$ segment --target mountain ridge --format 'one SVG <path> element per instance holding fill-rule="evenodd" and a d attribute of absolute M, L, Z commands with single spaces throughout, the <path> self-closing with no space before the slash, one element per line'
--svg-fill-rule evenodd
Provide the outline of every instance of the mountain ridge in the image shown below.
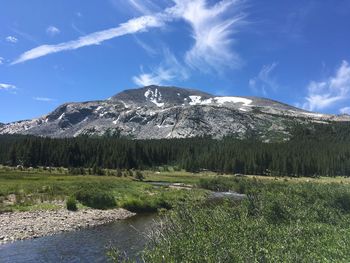
<path fill-rule="evenodd" d="M 27 134 L 39 136 L 58 137 L 74 137 L 82 135 L 101 135 L 125 136 L 136 139 L 183 138 L 201 136 L 210 136 L 216 138 L 221 138 L 225 136 L 234 136 L 238 138 L 244 138 L 253 134 L 258 138 L 267 141 L 288 139 L 290 135 L 288 131 L 293 124 L 306 124 L 316 122 L 328 123 L 340 121 L 350 121 L 350 115 L 339 115 L 323 114 L 306 111 L 287 104 L 265 98 L 255 97 L 216 96 L 199 90 L 169 86 L 168 87 L 152 85 L 134 89 L 124 90 L 105 100 L 65 103 L 59 106 L 50 113 L 38 118 L 0 125 L 0 134 Z"/>

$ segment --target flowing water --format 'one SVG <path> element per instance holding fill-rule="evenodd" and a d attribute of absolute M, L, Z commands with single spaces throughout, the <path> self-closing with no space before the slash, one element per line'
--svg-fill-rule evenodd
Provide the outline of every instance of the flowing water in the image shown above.
<path fill-rule="evenodd" d="M 82 230 L 63 233 L 41 238 L 15 242 L 10 244 L 0 245 L 0 263 L 45 263 L 49 262 L 56 263 L 67 262 L 71 263 L 80 262 L 108 262 L 108 257 L 106 256 L 107 248 L 113 246 L 117 248 L 121 251 L 125 251 L 129 257 L 135 258 L 139 252 L 143 250 L 147 241 L 146 233 L 153 227 L 158 215 L 155 214 L 145 214 L 135 216 L 125 220 L 116 221 L 116 222 L 92 228 L 82 229 Z M 215 202 L 226 199 L 237 201 L 244 199 L 245 195 L 232 192 L 213 192 L 208 198 L 208 202 Z M 162 182 L 159 182 L 160 186 L 164 186 Z"/>
<path fill-rule="evenodd" d="M 151 229 L 156 218 L 156 214 L 140 215 L 124 220 L 117 221 L 113 223 L 86 229 L 58 234 L 51 236 L 28 240 L 15 242 L 10 244 L 0 245 L 0 263 L 31 263 L 52 262 L 56 263 L 61 262 L 104 262 L 108 261 L 106 254 L 107 248 L 111 245 L 118 248 L 120 251 L 124 251 L 131 257 L 135 257 L 144 247 L 147 241 L 145 234 Z"/>

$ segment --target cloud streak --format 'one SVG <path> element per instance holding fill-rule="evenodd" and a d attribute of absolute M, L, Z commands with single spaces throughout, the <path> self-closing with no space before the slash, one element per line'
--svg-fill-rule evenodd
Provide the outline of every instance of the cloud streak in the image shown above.
<path fill-rule="evenodd" d="M 143 72 L 137 76 L 134 76 L 132 79 L 135 84 L 139 86 L 158 85 L 163 85 L 168 83 L 175 79 L 180 80 L 184 80 L 188 78 L 188 73 L 187 71 L 176 58 L 169 50 L 164 50 L 164 54 L 165 60 L 158 66 L 149 73 L 144 73 L 142 68 L 141 71 Z"/>
<path fill-rule="evenodd" d="M 54 99 L 45 97 L 33 97 L 34 100 L 44 102 L 50 102 L 54 101 Z"/>
<path fill-rule="evenodd" d="M 242 62 L 237 52 L 233 51 L 231 47 L 235 40 L 231 37 L 243 23 L 246 16 L 242 12 L 242 0 L 223 0 L 213 5 L 209 5 L 207 0 L 171 0 L 175 5 L 164 10 L 164 11 L 153 14 L 151 10 L 159 10 L 159 7 L 155 5 L 150 1 L 128 0 L 127 3 L 140 13 L 147 14 L 140 17 L 132 19 L 113 28 L 93 33 L 83 36 L 78 39 L 54 45 L 42 45 L 32 49 L 22 54 L 10 64 L 13 65 L 42 57 L 51 54 L 69 50 L 73 50 L 87 46 L 97 45 L 107 40 L 129 34 L 146 31 L 150 28 L 162 27 L 168 22 L 181 19 L 185 21 L 191 25 L 194 44 L 191 49 L 186 52 L 185 57 L 186 64 L 193 68 L 206 72 L 214 69 L 219 73 L 225 68 L 237 68 L 241 66 Z"/>
<path fill-rule="evenodd" d="M 10 64 L 12 65 L 35 59 L 51 54 L 69 50 L 73 50 L 87 46 L 98 45 L 107 40 L 108 40 L 125 35 L 145 31 L 149 28 L 156 27 L 161 27 L 164 23 L 156 16 L 143 16 L 133 19 L 121 24 L 117 27 L 93 33 L 79 38 L 80 39 L 75 40 L 54 45 L 43 45 L 30 50 L 24 53 L 18 58 Z"/>
<path fill-rule="evenodd" d="M 334 106 L 337 103 L 349 98 L 350 92 L 350 66 L 348 62 L 344 60 L 340 66 L 336 71 L 334 75 L 323 81 L 311 81 L 308 87 L 308 94 L 305 98 L 305 102 L 302 104 L 302 108 L 313 111 L 314 110 L 320 110 Z"/>
<path fill-rule="evenodd" d="M 268 92 L 268 90 L 272 89 L 273 91 L 277 90 L 279 86 L 277 83 L 276 79 L 272 76 L 271 76 L 273 72 L 278 65 L 277 61 L 272 63 L 272 64 L 268 65 L 264 65 L 256 77 L 250 79 L 249 82 L 249 87 L 255 92 L 260 93 L 260 92 L 265 96 L 267 96 Z"/>
<path fill-rule="evenodd" d="M 242 61 L 238 53 L 232 50 L 232 45 L 235 41 L 232 37 L 237 30 L 245 21 L 246 15 L 242 13 L 242 1 L 238 0 L 223 0 L 210 7 L 206 0 L 172 0 L 177 4 L 172 8 L 168 9 L 167 12 L 183 19 L 191 25 L 193 31 L 192 36 L 195 42 L 192 48 L 186 53 L 185 58 L 187 64 L 193 68 L 206 72 L 214 69 L 219 72 L 226 68 L 240 68 Z"/>
<path fill-rule="evenodd" d="M 16 86 L 14 85 L 2 83 L 0 83 L 0 90 L 7 90 L 5 91 L 14 90 L 16 89 Z"/>

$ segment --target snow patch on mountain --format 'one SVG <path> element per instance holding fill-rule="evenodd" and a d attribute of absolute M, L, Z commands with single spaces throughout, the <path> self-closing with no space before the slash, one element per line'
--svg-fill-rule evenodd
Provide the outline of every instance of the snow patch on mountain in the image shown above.
<path fill-rule="evenodd" d="M 189 96 L 189 97 L 191 101 L 192 102 L 189 102 L 190 105 L 194 105 L 201 104 L 202 100 L 201 101 L 201 96 L 196 96 L 193 95 Z"/>
<path fill-rule="evenodd" d="M 242 106 L 250 106 L 253 101 L 250 99 L 239 97 L 216 97 L 202 100 L 202 97 L 200 96 L 196 96 L 193 95 L 189 96 L 190 100 L 192 101 L 188 103 L 191 105 L 202 105 L 217 104 L 222 105 L 226 103 L 240 103 L 244 105 Z"/>
<path fill-rule="evenodd" d="M 228 103 L 241 103 L 245 106 L 249 106 L 252 102 L 252 100 L 250 99 L 239 97 L 215 97 L 214 99 L 217 103 L 221 104 Z"/>
<path fill-rule="evenodd" d="M 144 94 L 144 95 L 146 98 L 148 100 L 153 103 L 157 106 L 159 107 L 163 107 L 164 105 L 164 103 L 160 101 L 162 101 L 162 95 L 156 88 L 154 92 L 152 89 L 148 89 Z"/>

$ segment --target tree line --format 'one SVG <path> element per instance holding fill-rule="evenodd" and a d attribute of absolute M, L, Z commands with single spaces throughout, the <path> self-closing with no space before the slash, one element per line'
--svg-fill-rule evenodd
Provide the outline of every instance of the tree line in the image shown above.
<path fill-rule="evenodd" d="M 28 167 L 44 166 L 61 167 L 83 167 L 87 168 L 94 167 L 114 169 L 151 169 L 159 166 L 170 165 L 193 172 L 208 170 L 220 173 L 235 173 L 280 176 L 350 176 L 350 125 L 346 123 L 339 123 L 330 125 L 316 124 L 307 127 L 303 126 L 296 126 L 291 129 L 291 140 L 271 143 L 265 143 L 253 138 L 242 140 L 229 137 L 218 140 L 207 137 L 182 139 L 136 140 L 108 137 L 95 138 L 83 137 L 58 139 L 16 135 L 0 135 L 0 164 L 13 166 L 20 165 Z"/>

